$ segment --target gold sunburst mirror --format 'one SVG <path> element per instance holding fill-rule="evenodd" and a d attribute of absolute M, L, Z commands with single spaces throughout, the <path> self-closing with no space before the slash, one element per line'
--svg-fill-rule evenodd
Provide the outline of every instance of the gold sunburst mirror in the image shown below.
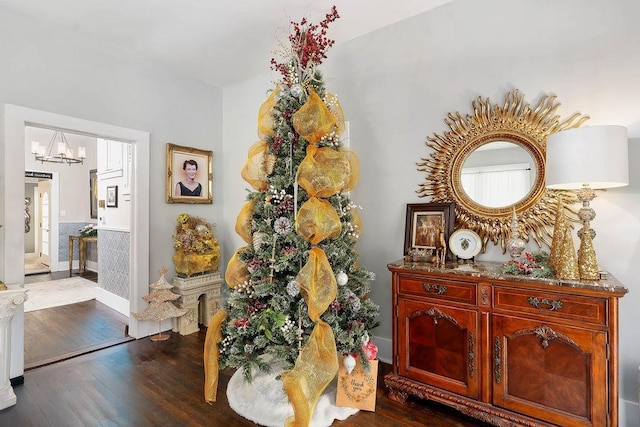
<path fill-rule="evenodd" d="M 473 114 L 464 116 L 458 112 L 449 114 L 445 122 L 450 130 L 427 138 L 426 144 L 434 151 L 428 157 L 417 163 L 419 171 L 426 172 L 427 178 L 417 191 L 419 197 L 430 197 L 433 202 L 447 203 L 456 202 L 456 228 L 466 228 L 475 231 L 481 238 L 484 252 L 489 241 L 501 246 L 504 253 L 511 231 L 512 212 L 517 214 L 520 236 L 528 241 L 531 236 L 540 247 L 543 242 L 550 245 L 559 197 L 563 199 L 565 208 L 577 201 L 574 192 L 548 190 L 544 186 L 546 142 L 548 135 L 566 129 L 580 126 L 589 118 L 578 113 L 563 121 L 556 113 L 560 105 L 554 96 L 543 96 L 535 107 L 530 106 L 516 89 L 506 93 L 504 105 L 492 104 L 490 100 L 479 97 L 472 102 Z M 515 178 L 498 177 L 498 189 L 486 190 L 480 180 L 469 178 L 474 174 L 479 176 L 488 170 L 504 172 L 505 169 L 523 171 Z M 507 190 L 506 185 L 515 181 L 519 182 L 518 188 Z M 487 159 L 492 159 L 496 164 L 488 166 Z M 482 194 L 492 191 L 493 197 Z"/>

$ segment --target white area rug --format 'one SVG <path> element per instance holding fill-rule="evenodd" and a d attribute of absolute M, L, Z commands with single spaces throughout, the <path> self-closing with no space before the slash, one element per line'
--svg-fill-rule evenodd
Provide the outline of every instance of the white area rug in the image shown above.
<path fill-rule="evenodd" d="M 27 312 L 81 302 L 90 300 L 96 298 L 96 294 L 97 284 L 81 277 L 73 277 L 59 280 L 26 284 L 23 286 L 27 291 L 28 298 L 24 305 L 24 311 Z"/>
<path fill-rule="evenodd" d="M 25 275 L 32 275 L 37 274 L 48 273 L 50 272 L 50 268 L 43 264 L 37 263 L 35 264 L 25 264 Z"/>
<path fill-rule="evenodd" d="M 286 419 L 293 414 L 293 409 L 283 388 L 281 380 L 275 378 L 278 374 L 277 369 L 270 374 L 259 372 L 255 374 L 251 383 L 245 381 L 241 370 L 236 371 L 227 385 L 227 396 L 230 407 L 241 416 L 263 426 L 272 427 L 282 427 Z M 325 390 L 318 400 L 312 419 L 309 425 L 311 427 L 323 427 L 330 426 L 335 419 L 344 420 L 359 411 L 357 408 L 339 407 L 335 406 L 337 385 L 335 379 Z"/>
<path fill-rule="evenodd" d="M 35 253 L 25 253 L 25 275 L 29 275 L 45 273 L 51 272 L 49 266 L 40 263 L 39 258 Z"/>

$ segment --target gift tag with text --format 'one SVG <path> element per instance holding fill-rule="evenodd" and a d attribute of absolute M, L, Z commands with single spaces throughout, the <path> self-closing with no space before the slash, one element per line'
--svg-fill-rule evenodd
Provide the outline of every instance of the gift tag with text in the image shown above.
<path fill-rule="evenodd" d="M 369 360 L 370 370 L 365 370 L 359 358 L 356 358 L 356 364 L 351 373 L 348 373 L 344 363 L 344 356 L 340 358 L 337 387 L 336 405 L 340 407 L 348 407 L 357 408 L 370 411 L 375 411 L 378 370 L 378 360 Z"/>

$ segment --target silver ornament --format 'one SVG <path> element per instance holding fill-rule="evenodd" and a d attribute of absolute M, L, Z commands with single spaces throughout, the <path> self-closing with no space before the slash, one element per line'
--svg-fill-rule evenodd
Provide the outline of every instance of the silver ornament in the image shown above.
<path fill-rule="evenodd" d="M 299 97 L 302 95 L 303 91 L 303 89 L 301 85 L 299 84 L 294 84 L 293 86 L 292 84 L 290 91 L 291 91 L 291 95 L 295 97 Z"/>
<path fill-rule="evenodd" d="M 343 364 L 347 372 L 347 374 L 351 374 L 356 365 L 356 361 L 354 357 L 350 354 L 348 354 L 344 357 L 343 362 Z"/>
<path fill-rule="evenodd" d="M 344 271 L 340 271 L 336 276 L 337 285 L 342 286 L 346 285 L 348 281 L 348 277 L 346 273 Z"/>

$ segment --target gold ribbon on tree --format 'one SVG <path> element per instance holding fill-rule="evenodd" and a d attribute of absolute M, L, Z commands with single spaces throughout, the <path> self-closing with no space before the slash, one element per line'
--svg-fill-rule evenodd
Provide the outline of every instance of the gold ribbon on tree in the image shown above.
<path fill-rule="evenodd" d="M 267 175 L 265 162 L 267 150 L 267 143 L 263 141 L 258 141 L 250 147 L 247 160 L 241 172 L 241 177 L 257 191 L 262 191 L 266 190 L 268 185 L 266 179 Z"/>
<path fill-rule="evenodd" d="M 221 339 L 221 330 L 223 321 L 227 318 L 227 313 L 223 310 L 218 310 L 210 320 L 205 340 L 204 349 L 204 361 L 205 379 L 204 396 L 207 403 L 215 402 L 217 397 L 217 388 L 219 376 L 219 350 L 217 344 Z"/>
<path fill-rule="evenodd" d="M 345 192 L 350 191 L 356 187 L 358 183 L 359 179 L 360 170 L 359 159 L 355 152 L 342 147 L 340 151 L 345 157 L 349 164 L 349 169 L 350 173 L 346 183 L 342 189 Z"/>
<path fill-rule="evenodd" d="M 337 349 L 335 343 L 335 339 L 331 327 L 320 320 L 314 328 L 307 342 L 301 351 L 292 370 L 283 372 L 281 377 L 284 388 L 294 409 L 294 416 L 287 419 L 285 423 L 285 427 L 308 427 L 314 410 L 320 395 L 335 376 L 338 369 Z"/>
<path fill-rule="evenodd" d="M 298 184 L 311 196 L 323 197 L 324 198 L 329 197 L 339 192 L 350 180 L 350 163 L 343 153 L 327 147 L 320 148 L 313 146 L 308 146 L 306 155 L 300 164 L 297 179 Z"/>
<path fill-rule="evenodd" d="M 292 123 L 296 132 L 311 144 L 315 145 L 319 142 L 321 138 L 334 130 L 336 123 L 336 118 L 317 94 L 311 87 L 308 98 L 304 105 L 295 112 L 292 117 Z"/>
<path fill-rule="evenodd" d="M 333 206 L 326 200 L 321 200 L 315 197 L 310 197 L 300 208 L 296 215 L 295 224 L 295 229 L 298 234 L 306 240 L 315 245 L 328 238 L 332 239 L 338 236 L 343 228 L 339 217 Z"/>
<path fill-rule="evenodd" d="M 275 106 L 277 98 L 280 92 L 278 85 L 274 90 L 272 90 L 270 96 L 264 101 L 259 110 L 258 115 L 258 135 L 261 140 L 266 140 L 268 136 L 274 135 L 274 126 L 273 107 Z"/>
<path fill-rule="evenodd" d="M 306 303 L 308 307 L 308 314 L 311 320 L 315 322 L 319 321 L 320 315 L 326 310 L 337 295 L 337 283 L 334 273 L 323 249 L 315 247 L 309 250 L 309 257 L 307 262 L 297 274 L 296 279 Z"/>
<path fill-rule="evenodd" d="M 249 279 L 249 272 L 244 262 L 241 261 L 237 255 L 248 247 L 239 247 L 229 261 L 225 273 L 225 281 L 230 288 L 234 288 L 245 282 Z"/>
<path fill-rule="evenodd" d="M 255 198 L 254 200 L 247 202 L 242 208 L 237 217 L 235 228 L 236 233 L 247 243 L 252 243 L 252 235 L 251 224 L 252 218 L 257 200 Z"/>
<path fill-rule="evenodd" d="M 337 135 L 341 135 L 345 130 L 345 121 L 343 111 L 341 106 L 338 100 L 337 95 L 327 92 L 325 96 L 325 100 L 329 110 L 333 116 L 335 120 L 335 126 L 334 131 Z"/>

